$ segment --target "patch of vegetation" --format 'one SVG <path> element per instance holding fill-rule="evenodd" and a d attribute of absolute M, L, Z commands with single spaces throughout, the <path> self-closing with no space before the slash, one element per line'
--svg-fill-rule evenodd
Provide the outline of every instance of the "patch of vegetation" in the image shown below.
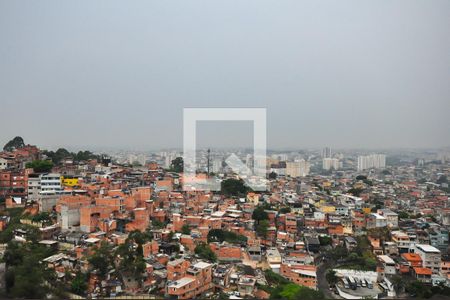
<path fill-rule="evenodd" d="M 98 276 L 102 279 L 105 279 L 108 272 L 110 270 L 112 261 L 113 261 L 112 250 L 111 246 L 106 242 L 102 242 L 99 247 L 95 249 L 93 254 L 89 257 L 88 258 L 88 262 L 92 265 L 93 269 L 97 271 Z"/>
<path fill-rule="evenodd" d="M 290 282 L 289 280 L 282 276 L 270 270 L 266 270 L 265 273 L 266 280 L 267 280 L 270 286 L 257 286 L 260 288 L 271 294 L 270 295 L 270 299 L 285 299 L 289 300 L 312 299 L 325 299 L 323 293 L 303 286 L 300 286 Z"/>
<path fill-rule="evenodd" d="M 23 213 L 24 209 L 22 208 L 12 208 L 4 211 L 2 215 L 6 215 L 10 217 L 10 220 L 8 225 L 6 229 L 0 232 L 0 243 L 8 243 L 13 237 L 14 230 L 22 226 L 21 222 L 20 224 L 20 219 Z"/>
<path fill-rule="evenodd" d="M 53 220 L 49 212 L 41 212 L 31 217 L 32 222 L 42 223 L 45 227 L 46 226 L 53 224 Z"/>
<path fill-rule="evenodd" d="M 261 205 L 255 208 L 252 214 L 252 219 L 256 221 L 256 223 L 258 223 L 263 220 L 268 220 L 268 215 L 265 211 L 267 208 L 265 206 L 261 206 Z"/>
<path fill-rule="evenodd" d="M 47 268 L 46 264 L 40 262 L 45 258 L 55 254 L 55 251 L 37 243 L 37 241 L 27 236 L 27 240 L 32 242 L 22 243 L 14 241 L 10 241 L 7 246 L 3 259 L 6 265 L 5 281 L 6 287 L 6 292 L 8 297 L 17 298 L 46 298 L 52 295 L 62 295 L 62 288 L 58 285 L 53 283 L 56 281 L 56 273 L 51 269 Z M 53 284 L 47 284 L 51 282 Z"/>
<path fill-rule="evenodd" d="M 339 279 L 334 270 L 331 269 L 327 271 L 326 275 L 326 279 L 330 286 L 334 286 L 338 283 Z"/>
<path fill-rule="evenodd" d="M 398 212 L 398 215 L 399 219 L 409 219 L 410 217 L 410 216 L 407 212 L 403 211 L 399 211 L 401 212 Z"/>
<path fill-rule="evenodd" d="M 211 249 L 209 245 L 205 243 L 199 243 L 196 247 L 194 251 L 196 255 L 197 255 L 201 258 L 207 260 L 211 262 L 215 262 L 217 260 L 217 256 L 216 255 Z"/>
<path fill-rule="evenodd" d="M 166 225 L 162 222 L 156 219 L 153 219 L 152 222 L 152 226 L 157 229 L 163 229 L 165 226 Z"/>
<path fill-rule="evenodd" d="M 86 161 L 92 159 L 100 159 L 100 157 L 96 155 L 89 151 L 79 151 L 76 153 L 70 152 L 64 148 L 60 148 L 55 151 L 43 151 L 43 155 L 44 153 L 55 165 L 59 164 L 62 160 L 67 159 L 72 159 L 75 161 Z"/>
<path fill-rule="evenodd" d="M 433 297 L 435 295 L 441 295 L 446 296 L 450 295 L 450 288 L 442 284 L 437 286 L 430 286 L 419 281 L 412 281 L 406 285 L 405 290 L 412 296 L 420 299 Z"/>
<path fill-rule="evenodd" d="M 125 243 L 121 244 L 115 251 L 115 255 L 120 257 L 121 259 L 117 269 L 119 273 L 122 277 L 128 278 L 132 278 L 140 282 L 143 278 L 143 274 L 146 266 L 143 257 L 143 251 L 142 244 L 138 244 L 135 250 L 134 244 L 132 240 L 128 238 Z"/>
<path fill-rule="evenodd" d="M 225 180 L 221 182 L 221 191 L 223 195 L 228 196 L 234 196 L 238 197 L 241 196 L 245 196 L 251 189 L 249 188 L 245 185 L 243 180 L 230 178 Z"/>
<path fill-rule="evenodd" d="M 23 138 L 19 136 L 16 136 L 11 140 L 6 143 L 3 148 L 3 151 L 7 151 L 10 152 L 16 149 L 19 149 L 24 147 L 25 145 Z"/>
<path fill-rule="evenodd" d="M 319 241 L 321 246 L 331 245 L 332 244 L 332 240 L 331 237 L 327 236 L 319 236 Z"/>
<path fill-rule="evenodd" d="M 190 235 L 191 231 L 190 226 L 188 224 L 184 224 L 181 229 L 181 233 L 186 235 Z"/>
<path fill-rule="evenodd" d="M 53 162 L 48 160 L 33 160 L 35 161 L 26 164 L 26 168 L 31 168 L 37 173 L 45 173 L 50 172 L 53 166 Z"/>
<path fill-rule="evenodd" d="M 269 221 L 267 220 L 263 220 L 256 224 L 256 233 L 260 236 L 264 238 L 266 238 L 268 233 L 269 223 Z"/>
<path fill-rule="evenodd" d="M 336 268 L 345 269 L 349 269 L 371 271 L 375 271 L 376 267 L 376 260 L 375 256 L 371 250 L 369 240 L 368 242 L 367 236 L 357 236 L 356 239 L 358 244 L 352 251 L 351 253 L 348 253 L 345 247 L 339 246 L 332 250 L 331 255 L 334 259 L 338 261 Z"/>
<path fill-rule="evenodd" d="M 279 209 L 279 213 L 282 214 L 290 213 L 291 212 L 291 208 L 289 207 L 282 207 Z"/>
<path fill-rule="evenodd" d="M 220 243 L 224 241 L 231 243 L 235 243 L 244 244 L 247 242 L 247 237 L 237 234 L 233 232 L 220 229 L 214 229 L 210 230 L 207 236 L 208 243 L 213 242 L 220 242 Z"/>
<path fill-rule="evenodd" d="M 286 284 L 290 283 L 290 281 L 284 277 L 276 273 L 269 269 L 264 272 L 264 274 L 266 279 L 270 285 L 279 285 Z"/>
<path fill-rule="evenodd" d="M 178 173 L 182 173 L 183 171 L 184 165 L 183 158 L 181 157 L 176 157 L 175 159 L 171 161 L 171 163 L 169 171 Z"/>
<path fill-rule="evenodd" d="M 88 289 L 87 280 L 88 280 L 87 275 L 80 272 L 77 272 L 76 276 L 72 279 L 70 287 L 70 291 L 75 294 L 79 295 L 84 296 L 86 295 L 87 287 Z"/>
<path fill-rule="evenodd" d="M 359 197 L 360 195 L 363 191 L 363 189 L 357 188 L 352 188 L 348 190 L 347 193 L 352 194 L 354 196 Z"/>

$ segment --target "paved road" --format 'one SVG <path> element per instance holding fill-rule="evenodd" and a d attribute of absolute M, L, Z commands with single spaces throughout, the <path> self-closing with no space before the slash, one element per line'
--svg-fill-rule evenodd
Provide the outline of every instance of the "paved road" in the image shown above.
<path fill-rule="evenodd" d="M 341 298 L 337 295 L 333 293 L 335 292 L 329 290 L 329 286 L 327 281 L 326 278 L 326 273 L 327 271 L 330 267 L 330 262 L 326 261 L 320 263 L 317 268 L 317 272 L 318 288 L 321 292 L 322 291 L 327 299 L 337 299 Z"/>

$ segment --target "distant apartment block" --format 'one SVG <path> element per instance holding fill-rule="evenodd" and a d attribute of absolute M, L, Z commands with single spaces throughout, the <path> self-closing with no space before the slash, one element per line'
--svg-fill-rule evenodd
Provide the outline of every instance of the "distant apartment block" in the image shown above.
<path fill-rule="evenodd" d="M 322 149 L 322 158 L 331 158 L 332 156 L 332 151 L 330 147 L 326 147 Z"/>
<path fill-rule="evenodd" d="M 382 154 L 370 154 L 372 155 L 362 156 L 358 156 L 358 165 L 357 167 L 358 171 L 362 171 L 367 169 L 376 168 L 374 169 L 381 168 L 385 168 L 386 166 L 386 155 Z"/>
<path fill-rule="evenodd" d="M 286 175 L 294 178 L 297 177 L 303 177 L 309 175 L 310 169 L 310 164 L 309 162 L 302 159 L 300 160 L 295 162 L 286 162 Z"/>
<path fill-rule="evenodd" d="M 324 158 L 322 161 L 322 168 L 325 170 L 332 170 L 330 169 L 338 170 L 340 167 L 340 163 L 338 159 L 334 158 Z"/>

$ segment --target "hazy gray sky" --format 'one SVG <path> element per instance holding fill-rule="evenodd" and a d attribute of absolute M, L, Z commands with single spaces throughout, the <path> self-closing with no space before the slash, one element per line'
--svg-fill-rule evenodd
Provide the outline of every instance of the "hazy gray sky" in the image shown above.
<path fill-rule="evenodd" d="M 0 145 L 19 134 L 29 143 L 50 147 L 63 146 L 94 146 L 156 148 L 182 146 L 182 107 L 267 107 L 268 143 L 271 148 L 298 147 L 433 147 L 450 146 L 450 0 L 309 1 L 230 1 L 11 1 L 0 0 Z M 247 130 L 226 130 L 206 130 L 202 141 L 217 141 L 221 137 L 235 133 L 234 141 L 244 140 L 249 137 Z"/>

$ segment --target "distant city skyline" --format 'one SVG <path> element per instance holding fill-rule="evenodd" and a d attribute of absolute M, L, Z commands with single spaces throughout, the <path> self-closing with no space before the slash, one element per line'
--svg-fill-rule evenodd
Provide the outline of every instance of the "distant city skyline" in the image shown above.
<path fill-rule="evenodd" d="M 437 148 L 450 145 L 450 85 L 450 32 L 450 1 L 257 1 L 199 2 L 135 1 L 124 6 L 121 1 L 42 1 L 36 2 L 0 1 L 0 143 L 4 144 L 15 136 L 22 136 L 26 142 L 44 147 L 151 149 L 182 147 L 182 125 L 183 107 L 267 107 L 268 149 L 325 147 L 340 148 Z M 252 132 L 245 126 L 240 129 L 210 125 L 213 130 L 204 129 L 203 140 L 212 147 L 226 143 L 247 146 Z"/>
<path fill-rule="evenodd" d="M 107 153 L 112 152 L 122 151 L 134 153 L 149 152 L 172 151 L 180 152 L 184 151 L 182 147 L 169 147 L 135 146 L 103 146 L 98 144 L 96 145 L 66 145 L 62 144 L 58 145 L 46 145 L 38 143 L 33 143 L 24 138 L 26 144 L 35 145 L 41 149 L 54 151 L 60 148 L 64 148 L 70 151 L 82 151 L 87 150 L 99 153 L 103 152 Z M 450 146 L 424 147 L 344 147 L 333 148 L 333 154 L 337 153 L 350 151 L 352 152 L 373 153 L 381 151 L 389 152 L 404 151 L 439 151 L 450 152 Z M 279 153 L 305 151 L 316 151 L 320 157 L 323 146 L 321 146 L 299 147 L 278 147 L 267 148 L 268 155 L 272 152 Z M 247 150 L 251 152 L 253 148 L 247 147 L 208 147 L 199 147 L 198 151 L 203 151 L 209 148 L 213 150 L 225 151 L 234 150 Z M 0 149 L 13 137 L 9 139 L 0 140 Z"/>

